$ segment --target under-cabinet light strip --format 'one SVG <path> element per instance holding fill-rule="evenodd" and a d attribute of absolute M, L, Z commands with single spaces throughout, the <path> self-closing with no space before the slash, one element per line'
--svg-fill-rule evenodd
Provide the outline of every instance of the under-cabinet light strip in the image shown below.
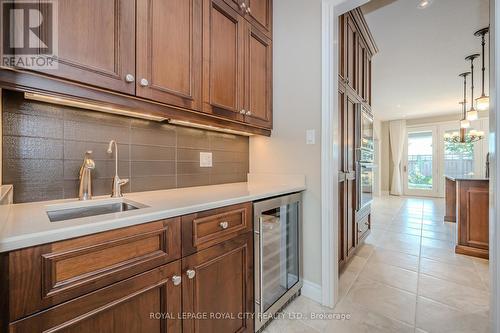
<path fill-rule="evenodd" d="M 31 100 L 35 100 L 50 103 L 67 106 L 81 108 L 90 110 L 95 111 L 120 115 L 143 119 L 160 122 L 167 120 L 167 118 L 159 116 L 131 111 L 109 106 L 99 104 L 90 102 L 77 100 L 69 98 L 26 92 L 25 94 L 25 98 Z"/>
<path fill-rule="evenodd" d="M 195 123 L 188 121 L 170 119 L 167 121 L 171 124 L 183 126 L 196 128 L 203 129 L 220 132 L 245 136 L 252 136 L 255 134 L 247 132 L 229 129 L 224 128 L 215 126 L 208 125 Z"/>
<path fill-rule="evenodd" d="M 235 130 L 214 126 L 190 122 L 190 121 L 177 120 L 159 116 L 131 111 L 105 105 L 63 97 L 35 93 L 25 92 L 25 97 L 26 99 L 73 107 L 81 108 L 95 111 L 120 115 L 143 119 L 160 122 L 167 121 L 171 124 L 189 127 L 197 128 L 226 133 L 247 136 L 252 136 L 253 134 L 248 132 Z"/>

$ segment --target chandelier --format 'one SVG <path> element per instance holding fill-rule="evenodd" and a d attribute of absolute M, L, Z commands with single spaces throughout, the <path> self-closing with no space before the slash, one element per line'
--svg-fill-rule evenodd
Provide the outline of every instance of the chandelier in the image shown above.
<path fill-rule="evenodd" d="M 444 141 L 448 143 L 473 143 L 478 141 L 484 138 L 485 134 L 484 131 L 480 131 L 476 130 L 473 129 L 467 132 L 466 133 L 465 129 L 461 129 L 460 131 L 456 131 L 451 133 L 445 133 L 444 136 Z"/>

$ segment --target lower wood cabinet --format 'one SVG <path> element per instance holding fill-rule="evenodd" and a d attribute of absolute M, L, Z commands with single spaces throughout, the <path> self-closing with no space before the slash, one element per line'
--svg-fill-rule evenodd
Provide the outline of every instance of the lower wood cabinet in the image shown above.
<path fill-rule="evenodd" d="M 457 232 L 457 243 L 454 252 L 458 253 L 488 259 L 489 257 L 489 180 L 465 180 L 456 180 L 456 190 Z"/>
<path fill-rule="evenodd" d="M 0 332 L 41 332 L 108 333 L 167 332 L 232 333 L 253 332 L 253 250 L 252 203 L 244 203 L 165 220 L 157 221 L 58 242 L 22 249 L 0 254 Z M 188 249 L 182 254 L 181 248 Z"/>
<path fill-rule="evenodd" d="M 157 268 L 86 295 L 9 324 L 9 332 L 16 333 L 51 332 L 80 333 L 96 333 L 181 332 L 182 328 L 181 314 L 181 285 L 175 282 L 174 277 L 180 277 L 180 260 Z"/>
<path fill-rule="evenodd" d="M 253 332 L 253 236 L 251 232 L 236 238 L 214 246 L 182 259 L 183 277 L 182 297 L 183 301 L 183 314 L 188 315 L 193 314 L 199 317 L 183 319 L 183 333 L 230 332 Z"/>

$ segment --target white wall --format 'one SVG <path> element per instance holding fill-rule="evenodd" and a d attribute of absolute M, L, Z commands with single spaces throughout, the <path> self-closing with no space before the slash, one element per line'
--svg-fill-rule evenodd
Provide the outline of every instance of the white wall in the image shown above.
<path fill-rule="evenodd" d="M 255 136 L 250 138 L 250 173 L 271 173 L 306 174 L 307 189 L 304 194 L 303 235 L 303 249 L 304 279 L 317 284 L 321 284 L 321 126 L 321 0 L 274 0 L 273 35 L 273 76 L 273 107 L 274 127 L 271 138 Z M 316 129 L 316 145 L 306 145 L 305 137 L 307 129 Z"/>

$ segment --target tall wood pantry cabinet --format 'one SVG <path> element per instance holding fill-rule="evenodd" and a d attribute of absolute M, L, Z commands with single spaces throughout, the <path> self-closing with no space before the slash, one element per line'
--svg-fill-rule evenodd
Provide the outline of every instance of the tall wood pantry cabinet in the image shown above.
<path fill-rule="evenodd" d="M 359 180 L 356 171 L 356 151 L 355 144 L 358 139 L 360 125 L 356 115 L 357 104 L 361 104 L 370 110 L 372 99 L 371 87 L 372 57 L 377 52 L 377 48 L 361 10 L 358 8 L 341 16 L 339 20 L 339 74 L 338 81 L 339 139 L 339 205 L 338 209 L 339 227 L 339 265 L 341 269 L 353 255 L 362 241 L 367 237 L 370 231 L 370 206 L 357 210 L 357 189 Z"/>

